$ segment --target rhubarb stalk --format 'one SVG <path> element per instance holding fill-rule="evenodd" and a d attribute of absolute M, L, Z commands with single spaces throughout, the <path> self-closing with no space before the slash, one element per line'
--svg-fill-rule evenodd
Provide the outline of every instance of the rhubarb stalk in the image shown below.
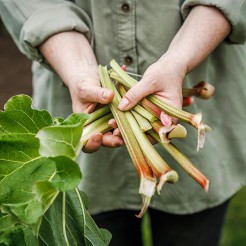
<path fill-rule="evenodd" d="M 201 113 L 193 114 L 176 108 L 171 105 L 168 104 L 161 100 L 156 96 L 152 94 L 152 95 L 147 96 L 146 98 L 156 105 L 161 109 L 168 114 L 193 126 L 198 129 L 198 142 L 197 149 L 202 148 L 205 140 L 205 132 L 206 132 L 212 129 L 207 125 L 203 124 L 202 119 L 202 115 Z M 136 84 L 138 81 L 129 76 L 126 72 L 122 70 L 118 63 L 114 60 L 113 59 L 110 63 L 110 64 L 113 69 L 121 78 L 119 82 L 130 88 Z"/>
<path fill-rule="evenodd" d="M 140 128 L 142 132 L 145 132 L 151 129 L 152 129 L 152 127 L 149 121 L 141 115 L 136 112 L 133 110 L 131 110 L 131 112 L 135 118 L 138 123 Z"/>
<path fill-rule="evenodd" d="M 186 122 L 197 128 L 201 122 L 202 118 L 202 114 L 200 113 L 194 115 L 190 113 L 176 108 L 164 102 L 154 95 L 151 95 L 147 96 L 147 100 L 148 99 L 155 104 L 165 112 L 171 116 Z M 120 76 L 122 80 L 120 81 L 119 82 L 130 88 L 135 85 L 138 81 L 131 77 L 124 71 L 122 69 L 119 65 L 115 60 L 111 60 L 110 64 L 114 71 Z"/>
<path fill-rule="evenodd" d="M 209 188 L 210 181 L 208 179 L 201 171 L 197 169 L 191 161 L 181 152 L 171 143 L 162 143 L 157 133 L 152 130 L 148 131 L 148 133 L 158 142 L 168 151 L 171 155 L 185 170 L 195 181 L 201 185 L 206 192 L 208 192 Z"/>
<path fill-rule="evenodd" d="M 137 113 L 141 115 L 145 118 L 151 122 L 153 122 L 158 119 L 150 112 L 143 107 L 138 104 L 136 104 L 133 108 L 133 110 L 137 112 Z M 120 94 L 123 97 L 126 93 L 126 91 L 123 85 L 121 84 L 118 85 L 118 86 Z"/>
<path fill-rule="evenodd" d="M 167 182 L 174 183 L 178 181 L 178 174 L 168 166 L 168 165 L 161 157 L 150 142 L 146 135 L 140 130 L 137 122 L 131 113 L 132 112 L 127 111 L 125 114 L 128 121 L 138 142 L 149 165 L 153 171 L 155 175 L 159 178 L 159 182 L 157 186 L 157 190 L 159 194 L 161 190 L 164 183 Z"/>
<path fill-rule="evenodd" d="M 139 192 L 142 197 L 142 207 L 140 212 L 136 217 L 142 217 L 146 211 L 153 195 L 155 191 L 156 184 L 156 180 L 153 173 L 148 164 L 138 143 L 126 118 L 125 113 L 119 110 L 117 106 L 121 98 L 115 87 L 113 87 L 106 68 L 99 65 L 99 74 L 101 82 L 103 87 L 108 88 L 113 90 L 115 94 L 113 101 L 109 105 L 115 119 L 119 128 L 127 148 L 131 158 L 134 164 L 140 178 L 140 183 Z"/>
<path fill-rule="evenodd" d="M 112 128 L 108 123 L 109 120 L 113 118 L 113 115 L 110 113 L 106 115 L 85 126 L 83 130 L 82 139 L 81 137 L 82 146 L 84 146 L 92 135 L 95 133 L 105 133 L 111 130 Z"/>
<path fill-rule="evenodd" d="M 183 88 L 182 91 L 183 97 L 194 96 L 201 98 L 206 100 L 210 98 L 214 95 L 215 87 L 210 84 L 204 81 L 202 81 L 200 82 L 192 88 Z"/>
<path fill-rule="evenodd" d="M 109 113 L 110 113 L 110 109 L 108 105 L 107 105 L 103 107 L 94 111 L 95 112 L 90 113 L 90 115 L 89 119 L 85 122 L 85 126 L 96 120 Z"/>

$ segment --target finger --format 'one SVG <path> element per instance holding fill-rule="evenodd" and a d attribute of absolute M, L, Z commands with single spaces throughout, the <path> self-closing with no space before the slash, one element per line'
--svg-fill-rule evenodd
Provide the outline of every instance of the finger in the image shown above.
<path fill-rule="evenodd" d="M 122 138 L 121 132 L 120 132 L 119 128 L 116 128 L 113 132 L 114 137 L 115 136 L 118 136 Z"/>
<path fill-rule="evenodd" d="M 80 112 L 90 113 L 94 110 L 97 104 L 95 103 L 83 103 L 80 101 L 76 101 L 72 103 L 72 109 L 74 113 L 82 113 Z"/>
<path fill-rule="evenodd" d="M 90 103 L 87 108 L 82 112 L 84 112 L 89 114 L 93 112 L 96 107 L 97 103 Z"/>
<path fill-rule="evenodd" d="M 119 109 L 125 111 L 123 110 L 128 110 L 137 104 L 141 99 L 150 94 L 154 93 L 156 89 L 154 85 L 156 83 L 147 82 L 147 80 L 143 79 L 135 85 L 129 90 L 127 92 L 124 96 L 120 102 L 118 106 Z"/>
<path fill-rule="evenodd" d="M 104 146 L 113 148 L 122 146 L 123 144 L 124 146 L 124 141 L 121 137 L 117 136 L 115 136 L 111 133 L 113 132 L 108 132 L 103 135 L 102 144 Z"/>
<path fill-rule="evenodd" d="M 97 86 L 84 86 L 80 91 L 80 97 L 84 100 L 82 101 L 94 102 L 103 104 L 107 104 L 111 102 L 114 96 L 114 95 L 113 91 L 108 89 Z"/>
<path fill-rule="evenodd" d="M 89 139 L 85 146 L 84 146 L 82 150 L 86 153 L 92 153 L 98 150 L 102 144 L 102 140 L 103 136 L 101 133 L 95 133 L 97 134 L 93 134 Z"/>
<path fill-rule="evenodd" d="M 108 123 L 112 128 L 116 129 L 118 127 L 117 124 L 116 120 L 114 119 L 110 119 L 108 122 Z"/>

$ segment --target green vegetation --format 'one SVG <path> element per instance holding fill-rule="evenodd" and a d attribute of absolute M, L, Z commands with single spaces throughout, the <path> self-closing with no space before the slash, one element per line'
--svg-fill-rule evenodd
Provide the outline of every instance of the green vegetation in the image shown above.
<path fill-rule="evenodd" d="M 228 212 L 226 217 L 224 226 L 223 228 L 221 241 L 220 246 L 245 245 L 246 237 L 246 232 L 245 234 L 246 228 L 246 187 L 243 187 L 232 200 L 229 206 Z M 146 214 L 143 220 L 142 228 L 144 232 L 143 240 L 144 242 L 144 246 L 152 246 L 151 237 L 151 231 L 149 230 L 150 222 L 148 214 Z"/>
<path fill-rule="evenodd" d="M 225 222 L 223 230 L 221 242 L 221 246 L 241 245 L 245 245 L 246 237 L 246 232 L 245 234 L 246 228 L 246 187 L 245 187 L 239 191 L 237 195 L 233 198 L 228 211 Z"/>

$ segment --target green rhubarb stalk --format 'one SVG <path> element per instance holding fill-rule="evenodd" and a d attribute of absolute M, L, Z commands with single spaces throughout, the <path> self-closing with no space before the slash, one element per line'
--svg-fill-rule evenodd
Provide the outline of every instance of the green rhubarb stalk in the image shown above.
<path fill-rule="evenodd" d="M 114 88 L 107 72 L 106 68 L 99 65 L 99 74 L 101 82 L 103 87 L 108 88 L 113 90 L 115 94 L 113 99 L 109 106 L 117 123 L 119 129 L 121 133 L 128 151 L 137 171 L 140 178 L 140 182 L 139 193 L 142 197 L 142 207 L 140 212 L 136 217 L 142 217 L 147 209 L 151 199 L 154 194 L 156 185 L 156 180 L 153 173 L 148 164 L 136 139 L 128 122 L 124 113 L 117 108 L 117 106 L 121 98 L 118 92 L 115 87 Z"/>
<path fill-rule="evenodd" d="M 108 105 L 107 105 L 103 107 L 99 109 L 98 109 L 95 111 L 91 113 L 90 114 L 90 118 L 85 122 L 85 126 L 96 120 L 109 113 L 110 113 L 110 109 Z"/>
<path fill-rule="evenodd" d="M 108 123 L 109 120 L 113 118 L 113 116 L 110 112 L 109 114 L 105 115 L 102 117 L 93 122 L 92 122 L 84 127 L 82 137 L 81 139 L 82 147 L 84 146 L 92 135 L 96 133 L 105 133 L 111 130 L 112 128 Z"/>
<path fill-rule="evenodd" d="M 185 170 L 197 183 L 201 185 L 206 192 L 208 192 L 209 188 L 210 181 L 208 179 L 200 170 L 196 168 L 192 162 L 181 152 L 171 143 L 163 143 L 157 133 L 152 130 L 148 131 L 148 133 L 158 142 L 168 151 L 171 155 Z"/>
<path fill-rule="evenodd" d="M 151 129 L 152 127 L 149 121 L 141 115 L 133 110 L 131 110 L 131 112 L 135 118 L 138 123 L 140 128 L 142 132 L 145 132 Z"/>
<path fill-rule="evenodd" d="M 137 113 L 141 115 L 148 120 L 148 121 L 153 122 L 158 119 L 152 114 L 152 113 L 148 111 L 143 107 L 138 104 L 136 104 L 133 108 L 133 110 L 137 112 Z M 120 94 L 123 97 L 126 93 L 126 91 L 123 85 L 121 84 L 118 85 L 118 86 Z"/>
<path fill-rule="evenodd" d="M 174 183 L 178 181 L 178 176 L 177 172 L 171 169 L 165 161 L 164 161 L 156 150 L 150 142 L 146 135 L 140 130 L 137 122 L 131 113 L 132 112 L 127 111 L 125 114 L 128 121 L 137 140 L 146 158 L 149 165 L 153 171 L 155 175 L 159 178 L 159 182 L 157 186 L 157 190 L 159 194 L 161 190 L 163 185 L 167 182 Z"/>
<path fill-rule="evenodd" d="M 153 103 L 148 100 L 147 98 L 143 98 L 140 102 L 141 106 L 149 113 L 155 117 L 159 119 L 160 119 L 160 115 L 162 111 L 160 108 Z M 131 88 L 135 83 L 132 85 L 130 84 L 122 78 L 115 72 L 114 71 L 109 73 L 111 78 L 120 83 L 118 86 L 119 88 L 120 93 L 122 97 L 125 95 L 126 91 L 125 88 L 123 91 L 124 86 L 122 85 L 124 85 L 129 88 Z M 155 120 L 151 120 L 147 119 L 152 122 Z"/>
<path fill-rule="evenodd" d="M 147 100 L 148 99 L 159 107 L 165 112 L 169 115 L 181 120 L 190 124 L 196 128 L 198 128 L 198 127 L 201 122 L 202 118 L 202 114 L 200 113 L 196 114 L 192 114 L 188 112 L 178 109 L 164 102 L 154 95 L 151 95 L 147 96 Z M 130 88 L 135 85 L 138 81 L 133 78 L 126 73 L 119 65 L 115 60 L 111 60 L 110 64 L 113 69 L 122 79 L 120 82 L 129 88 Z"/>

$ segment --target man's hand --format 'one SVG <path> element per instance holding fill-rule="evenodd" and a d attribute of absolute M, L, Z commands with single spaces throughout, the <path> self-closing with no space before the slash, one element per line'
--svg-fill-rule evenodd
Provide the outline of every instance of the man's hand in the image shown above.
<path fill-rule="evenodd" d="M 182 93 L 182 83 L 186 73 L 186 67 L 182 64 L 167 56 L 163 56 L 162 58 L 148 67 L 141 80 L 127 92 L 118 107 L 122 110 L 127 110 L 131 108 L 139 101 L 146 96 L 150 94 L 155 94 L 161 99 L 170 104 L 180 109 L 182 108 L 182 102 L 183 98 Z M 164 125 L 170 126 L 172 122 L 176 120 L 163 112 L 161 115 L 161 120 Z"/>
<path fill-rule="evenodd" d="M 119 109 L 123 110 L 127 110 L 131 108 L 144 97 L 150 94 L 155 94 L 166 102 L 178 108 L 181 108 L 182 102 L 182 83 L 185 75 L 194 69 L 223 41 L 230 32 L 231 28 L 230 24 L 223 14 L 215 7 L 198 5 L 198 6 L 193 7 L 190 13 L 172 41 L 166 53 L 155 63 L 150 66 L 146 71 L 141 81 L 130 89 L 119 104 Z M 169 125 L 173 119 L 162 112 L 161 116 L 161 120 L 164 125 Z"/>
<path fill-rule="evenodd" d="M 67 86 L 70 92 L 73 112 L 82 112 L 91 113 L 97 104 L 107 104 L 111 102 L 114 95 L 113 91 L 101 87 L 97 70 L 97 61 L 90 45 L 84 35 L 74 31 L 69 32 L 58 33 L 45 41 L 39 48 L 42 54 L 64 82 Z M 84 153 L 85 152 L 91 153 L 99 149 L 101 145 L 109 147 L 116 147 L 124 145 L 123 139 L 119 136 L 116 136 L 111 133 L 102 134 L 100 133 L 95 133 L 83 148 Z"/>

